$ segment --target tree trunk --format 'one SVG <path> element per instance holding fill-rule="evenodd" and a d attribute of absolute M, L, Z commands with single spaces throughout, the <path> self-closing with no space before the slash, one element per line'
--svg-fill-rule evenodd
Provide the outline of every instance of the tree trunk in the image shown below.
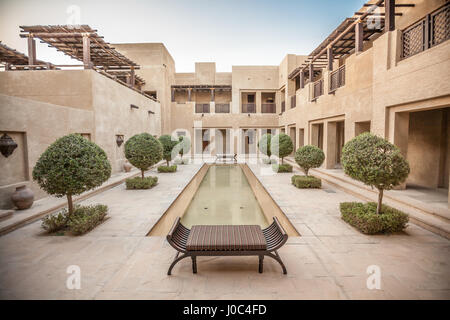
<path fill-rule="evenodd" d="M 305 176 L 308 177 L 308 175 L 309 169 L 304 169 Z"/>
<path fill-rule="evenodd" d="M 284 157 L 282 157 L 281 159 L 281 163 L 283 166 L 284 161 Z"/>
<path fill-rule="evenodd" d="M 143 180 L 144 178 L 144 170 L 141 170 L 141 174 Z"/>
<path fill-rule="evenodd" d="M 379 193 L 378 198 L 377 210 L 377 214 L 381 214 L 382 203 L 383 193 L 384 190 L 382 189 L 378 189 Z"/>
<path fill-rule="evenodd" d="M 169 160 L 166 160 L 167 163 L 167 167 L 169 167 Z"/>
<path fill-rule="evenodd" d="M 72 196 L 71 194 L 67 194 L 68 205 L 69 215 L 70 217 L 73 213 L 73 205 Z"/>

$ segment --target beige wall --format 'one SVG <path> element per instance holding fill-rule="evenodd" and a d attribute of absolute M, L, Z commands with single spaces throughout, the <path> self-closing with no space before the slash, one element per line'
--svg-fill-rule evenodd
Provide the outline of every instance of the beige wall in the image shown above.
<path fill-rule="evenodd" d="M 60 71 L 20 71 L 0 72 L 0 134 L 6 132 L 15 139 L 19 146 L 9 158 L 0 156 L 0 166 L 3 172 L 0 179 L 0 208 L 11 208 L 10 196 L 17 186 L 25 184 L 30 186 L 35 192 L 37 200 L 46 194 L 32 181 L 31 174 L 34 165 L 43 151 L 58 138 L 70 133 L 80 133 L 88 136 L 106 151 L 114 173 L 122 171 L 124 144 L 119 148 L 116 143 L 116 135 L 121 134 L 127 139 L 135 134 L 145 132 L 160 136 L 160 104 L 92 70 L 76 70 Z M 31 90 L 27 91 L 23 83 L 33 84 Z M 73 95 L 67 88 L 67 83 L 73 86 Z M 131 109 L 130 104 L 136 105 L 140 109 Z M 149 115 L 148 110 L 155 113 Z"/>

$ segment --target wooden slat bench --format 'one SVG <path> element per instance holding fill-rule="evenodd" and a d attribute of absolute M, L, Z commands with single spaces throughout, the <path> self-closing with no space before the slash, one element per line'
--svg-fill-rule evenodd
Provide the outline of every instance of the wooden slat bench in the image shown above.
<path fill-rule="evenodd" d="M 168 234 L 167 239 L 171 246 L 178 251 L 168 271 L 169 276 L 176 263 L 185 258 L 191 257 L 192 261 L 193 273 L 197 273 L 197 256 L 259 256 L 259 272 L 263 273 L 263 261 L 265 255 L 276 260 L 281 266 L 284 274 L 288 273 L 277 251 L 280 248 L 286 243 L 288 236 L 276 217 L 270 226 L 262 230 L 260 226 L 220 225 L 211 226 L 207 225 L 193 226 L 191 230 L 182 225 L 179 216 Z"/>
<path fill-rule="evenodd" d="M 235 164 L 237 161 L 237 154 L 217 154 L 216 156 L 215 163 L 217 163 L 217 161 L 222 160 L 222 162 L 227 162 L 229 160 L 234 162 Z"/>

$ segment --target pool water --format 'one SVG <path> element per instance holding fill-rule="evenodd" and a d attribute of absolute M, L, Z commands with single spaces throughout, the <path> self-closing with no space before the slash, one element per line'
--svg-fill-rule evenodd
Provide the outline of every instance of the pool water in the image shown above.
<path fill-rule="evenodd" d="M 260 225 L 263 229 L 269 225 L 265 216 L 250 186 L 244 173 L 239 165 L 214 165 L 209 168 L 181 221 L 183 225 L 190 228 L 194 225 Z"/>

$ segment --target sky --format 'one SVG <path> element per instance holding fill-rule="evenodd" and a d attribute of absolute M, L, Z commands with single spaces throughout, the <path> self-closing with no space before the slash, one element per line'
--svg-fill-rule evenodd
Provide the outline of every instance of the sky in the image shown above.
<path fill-rule="evenodd" d="M 90 0 L 0 0 L 0 39 L 4 44 L 27 54 L 26 40 L 19 37 L 20 25 L 43 25 L 76 23 L 87 24 L 98 31 L 109 43 L 162 42 L 175 60 L 177 72 L 194 72 L 195 62 L 216 62 L 216 71 L 221 72 L 231 72 L 232 65 L 279 65 L 286 54 L 309 54 L 347 17 L 351 17 L 367 0 L 126 0 Z M 37 41 L 37 58 L 57 64 L 73 64 L 77 62 Z"/>

